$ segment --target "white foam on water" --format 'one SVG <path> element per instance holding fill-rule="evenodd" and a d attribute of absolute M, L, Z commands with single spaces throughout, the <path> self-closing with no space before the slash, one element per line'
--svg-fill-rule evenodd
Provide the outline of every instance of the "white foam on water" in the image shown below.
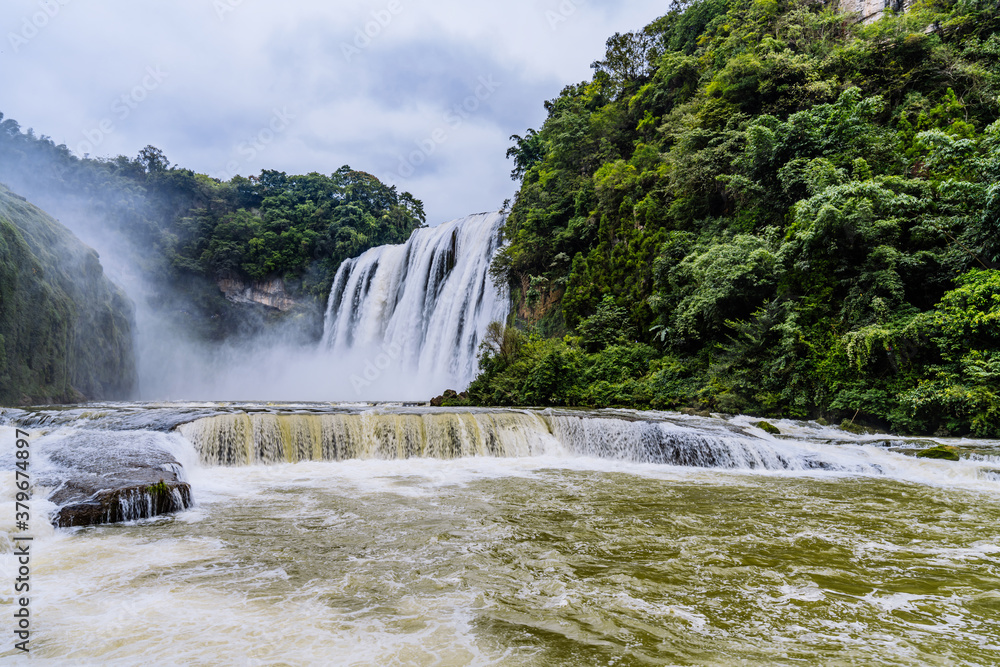
<path fill-rule="evenodd" d="M 651 596 L 644 579 L 624 575 L 612 588 L 578 575 L 564 552 L 540 547 L 545 543 L 521 543 L 512 572 L 533 573 L 516 589 L 506 593 L 536 616 L 522 617 L 528 611 L 506 612 L 492 596 L 499 593 L 467 580 L 471 572 L 444 567 L 421 548 L 399 549 L 380 542 L 379 531 L 406 532 L 406 521 L 421 521 L 421 511 L 459 497 L 464 507 L 491 502 L 481 483 L 523 480 L 536 489 L 554 485 L 566 498 L 588 498 L 587 479 L 616 479 L 632 476 L 663 484 L 664 494 L 676 483 L 708 488 L 756 487 L 756 480 L 803 479 L 802 473 L 726 471 L 562 455 L 518 458 L 467 457 L 459 459 L 359 460 L 231 467 L 193 466 L 188 475 L 197 488 L 200 506 L 178 515 L 171 530 L 168 523 L 60 531 L 37 546 L 37 655 L 85 664 L 131 665 L 139 661 L 168 664 L 531 664 L 535 649 L 521 651 L 486 641 L 476 619 L 492 614 L 566 635 L 571 641 L 586 642 L 625 631 L 659 637 L 665 647 L 676 645 L 684 635 L 704 635 L 706 641 L 724 641 L 710 608 L 694 607 L 670 596 Z M 281 526 L 323 518 L 312 529 L 353 536 L 359 525 L 370 525 L 371 548 L 353 548 L 356 567 L 341 562 L 336 577 L 302 582 L 303 558 L 338 561 L 336 553 L 292 553 L 282 558 Z M 769 615 L 768 627 L 742 629 L 770 635 L 799 653 L 812 644 L 854 645 L 867 652 L 884 641 L 886 656 L 907 653 L 879 638 L 834 623 L 825 634 L 808 627 L 781 626 Z M 934 596 L 871 592 L 859 601 L 888 613 L 919 610 L 921 604 L 950 605 Z M 827 596 L 815 583 L 778 582 L 768 605 L 821 604 Z M 253 532 L 273 525 L 273 532 L 232 540 L 201 527 L 231 513 L 231 529 L 240 534 L 243 508 L 255 515 Z M 434 540 L 471 540 L 462 550 L 475 552 L 510 533 L 501 525 L 480 536 L 443 533 Z M 238 546 L 247 539 L 273 541 L 273 563 L 266 565 L 241 557 Z M 935 632 L 965 637 L 984 632 L 955 615 L 939 617 Z M 941 549 L 956 560 L 969 562 L 976 553 L 995 558 L 998 549 L 985 539 L 968 548 Z M 359 503 L 356 515 L 347 510 L 330 511 L 322 503 L 329 494 Z M 791 535 L 793 542 L 812 543 L 824 535 L 808 527 Z M 396 509 L 391 523 L 378 524 L 384 503 Z M 890 552 L 895 545 L 875 545 L 868 550 Z M 545 613 L 563 620 L 550 627 Z"/>
<path fill-rule="evenodd" d="M 22 491 L 16 484 L 24 482 L 24 477 L 17 477 L 15 463 L 19 459 L 15 457 L 17 434 L 16 428 L 0 425 L 0 554 L 6 556 L 13 553 L 13 538 L 17 535 L 29 535 L 36 539 L 51 537 L 56 532 L 49 520 L 50 513 L 57 507 L 46 499 L 47 490 L 37 484 L 37 476 L 41 472 L 50 468 L 49 464 L 38 447 L 36 438 L 30 437 L 28 474 L 30 475 L 30 493 L 28 530 L 18 530 L 16 513 L 24 510 L 16 506 L 18 492 Z M 13 581 L 13 577 L 6 576 L 16 570 L 12 558 L 0 558 L 0 581 Z"/>

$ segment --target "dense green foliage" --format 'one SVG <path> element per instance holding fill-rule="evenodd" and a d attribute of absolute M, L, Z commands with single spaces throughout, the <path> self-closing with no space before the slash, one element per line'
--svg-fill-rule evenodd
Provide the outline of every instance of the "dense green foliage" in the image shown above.
<path fill-rule="evenodd" d="M 0 185 L 0 404 L 127 398 L 136 380 L 132 336 L 132 305 L 123 292 L 104 276 L 98 257 L 56 221 Z"/>
<path fill-rule="evenodd" d="M 259 279 L 274 275 L 305 280 L 306 290 L 316 293 L 326 293 L 341 262 L 377 245 L 403 243 L 424 221 L 422 204 L 407 193 L 398 194 L 394 187 L 385 186 L 373 176 L 344 166 L 329 177 L 314 173 L 302 176 L 288 176 L 282 172 L 264 171 L 257 177 L 236 177 L 227 183 L 209 183 L 222 205 L 194 209 L 177 221 L 168 249 L 176 265 L 214 277 L 238 276 Z"/>
<path fill-rule="evenodd" d="M 79 158 L 46 137 L 22 131 L 16 120 L 0 118 L 0 180 L 59 218 L 99 226 L 102 234 L 114 233 L 124 240 L 124 249 L 149 280 L 163 286 L 160 308 L 179 312 L 202 311 L 197 327 L 226 312 L 227 306 L 213 282 L 226 277 L 248 282 L 278 277 L 294 295 L 324 301 L 339 263 L 377 245 L 404 242 L 414 229 L 424 224 L 423 204 L 408 193 L 400 193 L 368 174 L 342 167 L 329 176 L 314 173 L 296 176 L 266 169 L 256 176 L 237 176 L 225 182 L 171 164 L 159 149 L 148 145 L 135 159 L 121 156 L 111 159 Z M 205 335 L 225 335 L 225 331 L 204 331 Z"/>
<path fill-rule="evenodd" d="M 503 358 L 487 350 L 470 395 L 482 403 L 703 408 L 774 416 L 852 418 L 908 431 L 1000 435 L 1000 125 L 1000 10 L 994 0 L 931 0 L 865 25 L 823 0 L 700 0 L 674 9 L 639 32 L 612 37 L 591 81 L 568 87 L 546 106 L 549 116 L 540 130 L 512 137 L 513 177 L 522 179 L 505 231 L 509 243 L 494 263 L 494 274 L 512 286 L 521 338 L 517 353 Z"/>

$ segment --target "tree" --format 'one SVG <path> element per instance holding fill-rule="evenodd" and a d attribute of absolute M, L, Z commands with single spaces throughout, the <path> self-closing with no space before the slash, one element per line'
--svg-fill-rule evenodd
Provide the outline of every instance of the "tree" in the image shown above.
<path fill-rule="evenodd" d="M 607 40 L 605 59 L 592 62 L 591 67 L 595 72 L 595 80 L 606 81 L 617 94 L 626 90 L 630 85 L 648 78 L 654 69 L 655 38 L 645 31 L 634 31 L 623 33 L 616 33 Z"/>
<path fill-rule="evenodd" d="M 162 151 L 152 145 L 148 145 L 141 149 L 137 157 L 137 161 L 142 165 L 147 174 L 152 174 L 165 171 L 170 168 L 170 164 Z"/>
<path fill-rule="evenodd" d="M 545 151 L 542 137 L 533 129 L 528 129 L 524 137 L 515 134 L 510 136 L 510 140 L 514 141 L 516 145 L 507 149 L 505 156 L 509 159 L 513 158 L 515 165 L 511 172 L 511 178 L 516 181 L 524 177 L 528 170 L 544 158 Z"/>

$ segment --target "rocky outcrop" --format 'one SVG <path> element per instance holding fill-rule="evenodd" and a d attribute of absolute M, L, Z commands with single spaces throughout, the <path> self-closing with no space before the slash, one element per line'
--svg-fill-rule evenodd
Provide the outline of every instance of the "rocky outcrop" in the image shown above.
<path fill-rule="evenodd" d="M 138 431 L 123 432 L 80 431 L 69 435 L 54 437 L 44 443 L 45 456 L 53 465 L 39 480 L 40 484 L 54 489 L 47 498 L 59 507 L 50 519 L 56 527 L 65 527 L 137 520 L 182 510 L 192 506 L 191 486 L 180 478 L 184 470 L 173 456 L 158 443 L 167 436 L 160 433 Z"/>
<path fill-rule="evenodd" d="M 754 426 L 762 430 L 767 433 L 774 435 L 780 434 L 782 432 L 777 427 L 770 423 L 766 421 L 759 421 L 752 424 Z"/>
<path fill-rule="evenodd" d="M 840 0 L 840 7 L 841 11 L 857 13 L 861 21 L 868 23 L 877 20 L 882 14 L 887 9 L 899 12 L 908 10 L 915 0 Z"/>
<path fill-rule="evenodd" d="M 159 482 L 128 487 L 96 491 L 85 500 L 62 505 L 51 521 L 57 527 L 66 527 L 112 523 L 135 520 L 176 512 L 191 507 L 191 490 L 188 484 L 174 479 L 167 481 L 161 473 Z"/>
<path fill-rule="evenodd" d="M 123 291 L 105 276 L 97 253 L 77 239 L 67 228 L 20 196 L 0 184 L 0 404 L 53 403 L 95 399 L 122 399 L 130 396 L 137 380 L 133 344 L 133 305 Z"/>
<path fill-rule="evenodd" d="M 916 456 L 922 458 L 928 458 L 952 461 L 956 461 L 960 460 L 959 450 L 956 447 L 938 444 L 931 447 L 923 449 L 917 452 Z"/>
<path fill-rule="evenodd" d="M 287 293 L 283 280 L 278 278 L 262 281 L 246 282 L 237 278 L 225 278 L 218 281 L 219 288 L 229 301 L 240 304 L 258 304 L 284 312 L 293 309 L 301 303 Z"/>
<path fill-rule="evenodd" d="M 450 407 L 471 405 L 468 394 L 464 392 L 459 393 L 451 389 L 446 389 L 443 394 L 433 398 L 429 401 L 429 405 L 433 407 Z"/>

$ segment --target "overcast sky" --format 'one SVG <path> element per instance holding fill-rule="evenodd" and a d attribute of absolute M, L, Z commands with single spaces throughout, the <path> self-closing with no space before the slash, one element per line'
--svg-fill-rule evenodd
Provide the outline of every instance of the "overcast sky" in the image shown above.
<path fill-rule="evenodd" d="M 430 225 L 471 213 L 497 209 L 514 191 L 505 154 L 511 135 L 539 126 L 545 117 L 543 102 L 556 96 L 564 85 L 591 78 L 590 62 L 603 56 L 604 42 L 612 33 L 640 28 L 667 10 L 666 1 L 514 0 L 487 3 L 450 0 L 378 0 L 350 4 L 309 0 L 279 3 L 260 0 L 3 0 L 0 6 L 0 112 L 80 154 L 134 156 L 147 143 L 161 148 L 172 163 L 221 178 L 273 168 L 291 173 L 331 173 L 344 164 L 371 173 L 424 201 Z"/>

